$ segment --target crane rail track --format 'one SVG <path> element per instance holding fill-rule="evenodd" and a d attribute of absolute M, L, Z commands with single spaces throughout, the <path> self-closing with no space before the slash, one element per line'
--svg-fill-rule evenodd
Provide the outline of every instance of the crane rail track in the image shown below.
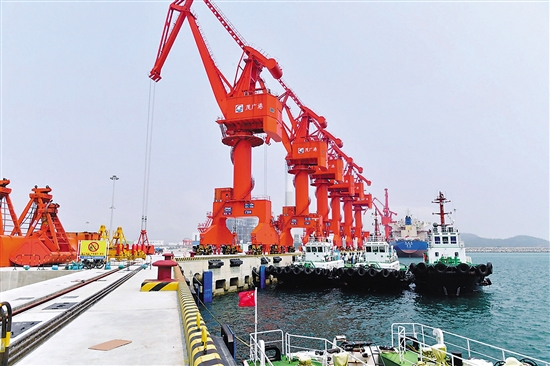
<path fill-rule="evenodd" d="M 128 273 L 122 277 L 76 305 L 45 322 L 33 332 L 24 338 L 12 342 L 9 352 L 8 365 L 13 365 L 18 362 L 21 358 L 37 347 L 60 330 L 66 325 L 85 311 L 128 280 L 144 268 L 140 266 L 136 269 Z M 72 287 L 72 290 L 77 289 Z"/>

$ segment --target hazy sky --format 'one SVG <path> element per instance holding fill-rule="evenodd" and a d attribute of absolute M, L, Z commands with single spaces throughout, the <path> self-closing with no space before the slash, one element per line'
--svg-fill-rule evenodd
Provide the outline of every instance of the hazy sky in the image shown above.
<path fill-rule="evenodd" d="M 277 58 L 283 69 L 285 81 L 308 107 L 327 118 L 329 131 L 344 141 L 344 151 L 364 168 L 363 175 L 373 182 L 368 191 L 383 202 L 384 188 L 389 188 L 390 207 L 401 219 L 408 210 L 422 221 L 435 221 L 436 205 L 430 203 L 441 190 L 452 201 L 448 206 L 459 230 L 488 238 L 505 238 L 525 234 L 549 240 L 549 2 L 217 1 L 220 8 L 249 44 Z M 96 231 L 102 223 L 109 227 L 113 212 L 113 229 L 121 225 L 128 240 L 139 237 L 142 213 L 150 78 L 170 1 L 1 1 L 1 6 L 1 153 L 1 175 L 11 180 L 11 197 L 18 215 L 23 211 L 33 186 L 51 186 L 55 202 L 60 204 L 59 217 L 67 231 Z M 174 242 L 190 237 L 212 208 L 214 188 L 232 186 L 232 168 L 228 147 L 222 144 L 217 119 L 221 113 L 215 101 L 187 22 L 181 31 L 162 72 L 163 79 L 155 85 L 153 130 L 147 217 L 149 238 Z M 253 150 L 254 195 L 270 195 L 275 216 L 281 213 L 285 195 L 284 146 L 276 143 Z M 242 51 L 200 0 L 192 6 L 220 69 L 232 81 Z M 262 74 L 271 90 L 282 92 L 278 84 L 266 71 Z M 118 175 L 114 192 L 114 210 L 110 211 L 113 193 L 112 175 Z M 366 229 L 371 228 L 371 212 L 365 214 Z"/>

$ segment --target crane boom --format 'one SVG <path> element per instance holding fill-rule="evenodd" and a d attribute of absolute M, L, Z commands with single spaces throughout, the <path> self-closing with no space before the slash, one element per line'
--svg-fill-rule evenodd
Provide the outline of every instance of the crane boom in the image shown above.
<path fill-rule="evenodd" d="M 169 6 L 169 10 L 166 19 L 155 63 L 150 73 L 149 77 L 157 83 L 161 78 L 160 74 L 163 66 L 168 56 L 176 38 L 189 12 L 190 8 L 193 3 L 193 0 L 176 0 Z M 173 24 L 172 19 L 175 13 L 179 14 L 176 20 Z"/>

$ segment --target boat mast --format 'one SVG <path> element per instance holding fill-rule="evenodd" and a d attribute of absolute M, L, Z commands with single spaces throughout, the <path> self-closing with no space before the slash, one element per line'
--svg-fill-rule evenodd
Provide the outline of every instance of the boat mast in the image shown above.
<path fill-rule="evenodd" d="M 376 238 L 379 238 L 381 234 L 380 231 L 380 229 L 378 221 L 378 214 L 376 210 L 374 213 L 374 234 Z"/>
<path fill-rule="evenodd" d="M 442 227 L 446 226 L 445 221 L 445 215 L 447 214 L 451 214 L 451 212 L 445 212 L 444 209 L 444 203 L 447 203 L 452 201 L 446 199 L 443 194 L 440 190 L 438 197 L 433 201 L 431 202 L 434 203 L 439 204 L 439 213 L 431 213 L 434 215 L 439 215 L 440 217 L 440 224 Z"/>

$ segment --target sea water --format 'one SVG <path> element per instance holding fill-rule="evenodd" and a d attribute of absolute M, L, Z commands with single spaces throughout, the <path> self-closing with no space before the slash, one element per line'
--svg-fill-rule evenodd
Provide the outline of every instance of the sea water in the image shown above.
<path fill-rule="evenodd" d="M 493 262 L 493 274 L 489 276 L 492 285 L 484 287 L 477 293 L 457 298 L 421 295 L 410 289 L 388 294 L 352 292 L 341 289 L 311 290 L 289 290 L 276 287 L 258 290 L 257 323 L 258 331 L 278 329 L 294 334 L 332 339 L 335 335 L 344 334 L 348 339 L 356 341 L 372 341 L 378 345 L 391 345 L 391 324 L 398 322 L 414 322 L 440 328 L 447 331 L 544 360 L 550 362 L 550 253 L 469 253 L 474 263 Z M 233 330 L 239 341 L 237 358 L 241 360 L 247 356 L 248 334 L 254 332 L 256 310 L 252 307 L 238 308 L 238 297 L 235 292 L 214 297 L 213 302 L 199 308 L 210 332 L 219 336 L 221 324 L 228 324 Z M 402 259 L 405 264 L 419 261 L 417 259 Z"/>

